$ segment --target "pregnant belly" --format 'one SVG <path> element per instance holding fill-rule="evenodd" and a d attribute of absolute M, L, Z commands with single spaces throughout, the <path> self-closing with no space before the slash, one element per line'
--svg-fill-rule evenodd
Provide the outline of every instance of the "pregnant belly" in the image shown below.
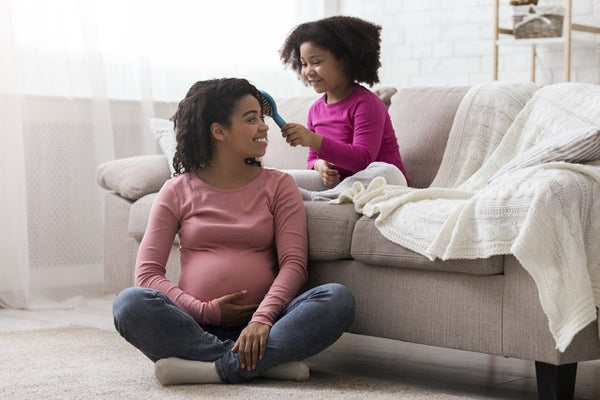
<path fill-rule="evenodd" d="M 179 287 L 201 301 L 208 301 L 243 290 L 247 290 L 247 294 L 234 303 L 241 305 L 254 304 L 260 303 L 269 289 L 275 277 L 273 270 L 273 260 L 271 254 L 259 252 L 233 252 L 229 251 L 226 257 L 222 254 L 203 251 L 180 249 L 181 270 L 179 278 Z"/>

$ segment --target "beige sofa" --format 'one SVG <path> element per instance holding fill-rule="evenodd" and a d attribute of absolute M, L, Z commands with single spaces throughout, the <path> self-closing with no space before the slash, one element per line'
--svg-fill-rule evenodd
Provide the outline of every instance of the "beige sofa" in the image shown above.
<path fill-rule="evenodd" d="M 600 358 L 600 345 L 597 324 L 592 323 L 579 333 L 564 353 L 557 351 L 533 280 L 513 256 L 495 256 L 488 259 L 433 261 L 389 241 L 380 234 L 372 220 L 355 212 L 351 204 L 335 205 L 322 202 L 305 202 L 308 215 L 310 286 L 330 281 L 343 283 L 353 291 L 357 301 L 356 319 L 349 332 L 448 348 L 453 348 L 536 361 L 539 398 L 572 398 L 577 362 Z M 105 196 L 104 269 L 106 292 L 117 292 L 132 284 L 136 253 L 145 229 L 150 208 L 157 191 L 170 174 L 166 156 L 158 154 L 117 160 L 100 165 L 97 176 L 99 185 L 108 190 Z M 427 187 L 437 172 L 456 110 L 468 88 L 412 88 L 399 91 L 381 90 L 381 97 L 387 102 L 392 94 L 389 110 L 412 187 Z M 288 147 L 278 134 L 280 130 L 270 121 L 270 143 L 263 165 L 284 169 L 304 168 L 305 150 Z M 288 121 L 305 122 L 307 110 L 314 97 L 278 100 L 279 113 Z M 177 243 L 174 243 L 167 268 L 169 277 L 175 280 L 178 268 Z"/>

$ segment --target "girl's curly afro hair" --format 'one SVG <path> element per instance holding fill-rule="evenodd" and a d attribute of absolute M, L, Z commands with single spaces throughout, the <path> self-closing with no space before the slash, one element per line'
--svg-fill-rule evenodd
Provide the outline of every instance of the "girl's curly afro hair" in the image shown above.
<path fill-rule="evenodd" d="M 301 79 L 300 46 L 306 42 L 310 42 L 319 47 L 329 51 L 337 58 L 343 61 L 346 77 L 355 82 L 362 82 L 371 86 L 379 81 L 378 70 L 381 65 L 380 58 L 381 26 L 372 23 L 359 18 L 346 16 L 334 16 L 298 25 L 291 31 L 280 50 L 280 56 L 283 63 L 297 73 Z"/>

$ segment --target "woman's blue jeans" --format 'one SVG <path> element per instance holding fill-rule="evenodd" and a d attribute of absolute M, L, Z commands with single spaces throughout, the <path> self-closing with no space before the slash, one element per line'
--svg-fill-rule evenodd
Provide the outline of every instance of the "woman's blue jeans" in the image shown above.
<path fill-rule="evenodd" d="M 354 318 L 355 303 L 352 293 L 343 285 L 332 283 L 311 289 L 293 299 L 284 309 L 271 328 L 268 338 L 265 356 L 258 364 L 254 371 L 247 371 L 241 368 L 237 353 L 230 351 L 244 326 L 233 328 L 198 324 L 192 317 L 169 300 L 167 296 L 155 290 L 137 287 L 128 288 L 119 293 L 113 303 L 114 324 L 117 330 L 126 340 L 137 348 L 153 361 L 164 358 L 172 357 L 216 363 L 216 369 L 222 381 L 226 383 L 234 383 L 246 381 L 261 375 L 263 371 L 285 362 L 302 360 L 320 352 L 335 342 L 350 325 Z"/>

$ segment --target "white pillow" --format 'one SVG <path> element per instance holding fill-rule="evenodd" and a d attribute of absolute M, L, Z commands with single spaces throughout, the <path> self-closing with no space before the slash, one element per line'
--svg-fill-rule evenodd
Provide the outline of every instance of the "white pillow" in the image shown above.
<path fill-rule="evenodd" d="M 156 155 L 146 155 L 123 158 L 106 162 L 99 165 L 96 172 L 96 180 L 99 186 L 105 189 L 116 192 L 123 197 L 133 201 L 135 201 L 148 194 L 158 192 L 166 180 L 170 177 L 169 170 L 166 164 L 166 156 L 158 154 Z"/>
<path fill-rule="evenodd" d="M 175 172 L 173 165 L 173 160 L 176 149 L 176 140 L 174 130 L 174 125 L 172 121 L 166 119 L 154 118 L 150 118 L 148 121 L 150 131 L 156 138 L 162 151 L 167 157 L 170 171 L 173 176 Z"/>
<path fill-rule="evenodd" d="M 497 171 L 491 179 L 492 180 L 501 175 L 518 169 L 540 164 L 558 161 L 562 161 L 572 163 L 584 163 L 600 159 L 600 129 L 596 127 L 588 127 L 574 131 L 569 131 L 559 135 L 542 141 L 516 157 Z"/>

